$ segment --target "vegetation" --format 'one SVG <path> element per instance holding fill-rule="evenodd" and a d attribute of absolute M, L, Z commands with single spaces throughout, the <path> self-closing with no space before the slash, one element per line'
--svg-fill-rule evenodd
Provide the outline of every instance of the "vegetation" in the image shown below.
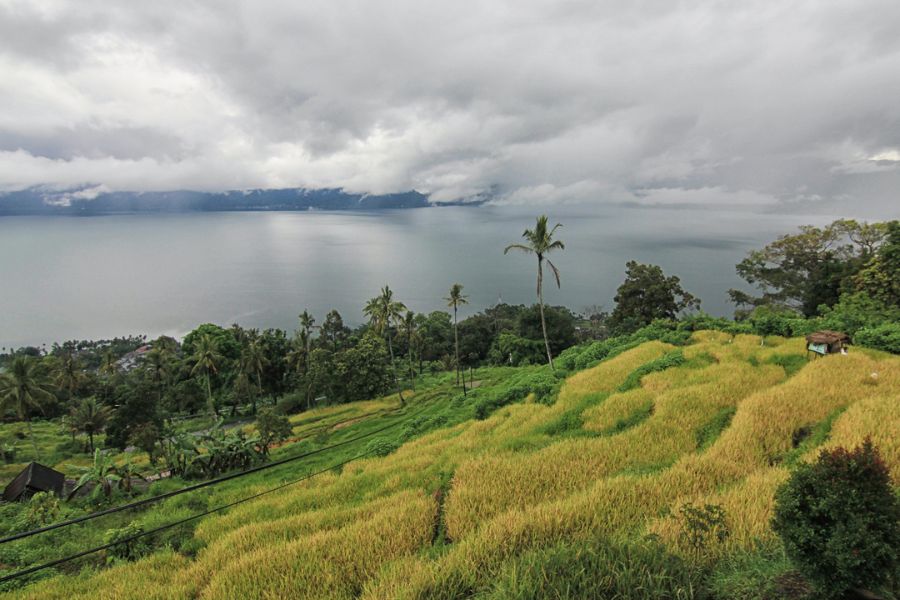
<path fill-rule="evenodd" d="M 822 597 L 839 597 L 852 588 L 868 588 L 881 585 L 895 575 L 900 564 L 900 501 L 891 488 L 891 480 L 888 468 L 868 438 L 863 445 L 849 451 L 843 448 L 822 451 L 815 463 L 802 465 L 777 492 L 773 528 L 783 539 L 787 553 L 805 576 L 814 584 Z"/>
<path fill-rule="evenodd" d="M 841 259 L 860 263 L 839 294 L 806 317 L 798 307 L 809 299 L 774 286 L 799 281 L 792 275 L 768 280 L 767 296 L 737 320 L 683 313 L 694 300 L 656 266 L 630 264 L 617 319 L 594 313 L 589 320 L 562 307 L 544 306 L 540 286 L 547 249 L 563 249 L 543 217 L 520 248 L 538 255 L 538 305 L 496 305 L 462 320 L 444 311 L 416 315 L 385 286 L 363 309 L 369 322 L 351 329 L 335 310 L 320 325 L 304 310 L 296 333 L 201 324 L 180 343 L 168 337 L 56 345 L 48 352 L 25 348 L 0 357 L 3 402 L 0 473 L 11 478 L 25 465 L 18 444 L 28 441 L 42 461 L 78 479 L 79 489 L 66 501 L 39 494 L 29 502 L 0 504 L 0 536 L 186 486 L 190 482 L 291 458 L 216 486 L 0 546 L 0 575 L 110 542 L 112 547 L 1 586 L 18 598 L 141 597 L 180 598 L 328 597 L 399 598 L 655 597 L 801 598 L 812 590 L 864 586 L 891 599 L 900 593 L 889 573 L 897 523 L 895 490 L 900 483 L 899 357 L 868 347 L 808 363 L 802 334 L 825 327 L 847 331 L 858 343 L 893 351 L 898 307 L 883 276 L 894 268 L 894 227 L 844 226 L 855 250 L 833 254 L 828 268 L 845 274 Z M 816 531 L 834 542 L 820 558 L 804 559 L 802 537 L 824 524 L 801 499 L 819 494 L 838 535 Z M 851 580 L 843 568 L 861 559 L 852 551 L 877 554 L 863 580 Z M 658 285 L 659 313 L 635 294 L 641 280 Z M 231 507 L 150 535 L 135 536 L 225 505 Z M 846 536 L 847 523 L 871 534 L 871 546 Z M 457 283 L 446 300 L 454 310 L 466 299 Z M 793 269 L 796 247 L 787 260 L 766 268 Z M 831 480 L 815 457 L 830 456 Z M 465 366 L 471 382 L 459 391 Z M 858 501 L 838 503 L 848 493 Z"/>
<path fill-rule="evenodd" d="M 510 244 L 505 248 L 504 253 L 508 253 L 512 249 L 535 255 L 538 263 L 537 282 L 537 293 L 540 312 L 543 337 L 549 365 L 553 370 L 553 359 L 547 334 L 543 298 L 543 265 L 545 261 L 550 268 L 559 288 L 560 284 L 560 278 L 558 269 L 546 256 L 554 250 L 564 250 L 565 246 L 562 241 L 553 239 L 554 233 L 562 225 L 558 223 L 548 230 L 548 219 L 545 214 L 537 218 L 534 230 L 526 229 L 521 236 L 526 240 L 526 244 Z"/>

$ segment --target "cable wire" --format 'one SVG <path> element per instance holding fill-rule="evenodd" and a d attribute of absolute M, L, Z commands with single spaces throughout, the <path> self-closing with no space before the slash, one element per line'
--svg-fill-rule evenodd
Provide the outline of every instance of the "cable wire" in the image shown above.
<path fill-rule="evenodd" d="M 342 466 L 371 454 L 375 451 L 368 451 L 319 471 L 308 474 L 303 477 L 290 481 L 256 494 L 205 511 L 177 521 L 129 536 L 120 540 L 108 543 L 65 557 L 34 566 L 0 577 L 0 584 L 20 578 L 30 574 L 54 567 L 97 552 L 172 528 L 260 497 L 311 478 Z"/>
<path fill-rule="evenodd" d="M 405 420 L 396 422 L 370 432 L 321 448 L 304 453 L 299 455 L 260 465 L 238 472 L 230 474 L 144 499 L 63 521 L 32 530 L 18 533 L 0 538 L 0 545 L 54 530 L 135 508 L 155 503 L 175 496 L 211 486 L 276 467 L 291 462 L 326 452 L 378 434 L 404 423 Z M 413 414 L 417 416 L 426 410 L 427 406 Z"/>

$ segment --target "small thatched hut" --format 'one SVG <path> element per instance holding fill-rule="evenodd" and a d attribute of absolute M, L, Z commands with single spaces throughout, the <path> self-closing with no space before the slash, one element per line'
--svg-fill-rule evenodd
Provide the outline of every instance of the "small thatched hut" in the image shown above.
<path fill-rule="evenodd" d="M 841 353 L 846 353 L 846 348 L 850 343 L 850 337 L 845 333 L 828 330 L 822 330 L 810 334 L 806 336 L 808 356 L 810 352 L 816 357 L 828 354 Z"/>

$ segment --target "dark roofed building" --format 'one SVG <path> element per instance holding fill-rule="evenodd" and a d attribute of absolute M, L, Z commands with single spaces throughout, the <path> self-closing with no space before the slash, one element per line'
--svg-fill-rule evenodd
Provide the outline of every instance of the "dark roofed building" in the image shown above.
<path fill-rule="evenodd" d="M 65 474 L 35 462 L 30 462 L 6 487 L 3 493 L 3 501 L 27 500 L 37 492 L 51 492 L 61 497 L 65 481 Z"/>

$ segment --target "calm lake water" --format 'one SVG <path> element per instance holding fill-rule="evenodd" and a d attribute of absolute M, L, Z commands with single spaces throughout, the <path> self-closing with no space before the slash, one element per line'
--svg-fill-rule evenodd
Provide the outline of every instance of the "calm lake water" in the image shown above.
<path fill-rule="evenodd" d="M 444 308 L 442 299 L 453 282 L 463 282 L 471 303 L 461 314 L 469 314 L 498 302 L 533 303 L 535 294 L 535 259 L 519 254 L 502 255 L 505 244 L 519 241 L 522 230 L 533 225 L 536 209 L 450 207 L 366 213 L 328 212 L 282 213 L 214 213 L 86 217 L 0 217 L 0 348 L 73 339 L 94 339 L 132 333 L 182 335 L 202 322 L 295 329 L 297 314 L 307 307 L 320 323 L 328 309 L 337 308 L 351 325 L 362 321 L 361 306 L 387 282 L 395 291 L 395 296 L 417 312 Z M 661 265 L 667 273 L 679 275 L 685 288 L 702 298 L 704 310 L 719 315 L 732 314 L 725 290 L 740 284 L 733 267 L 751 248 L 760 246 L 800 224 L 830 222 L 831 216 L 772 215 L 720 210 L 609 207 L 583 213 L 553 209 L 551 218 L 564 224 L 558 235 L 568 248 L 552 258 L 562 272 L 562 288 L 546 287 L 546 301 L 580 310 L 595 304 L 609 309 L 629 258 Z"/>

